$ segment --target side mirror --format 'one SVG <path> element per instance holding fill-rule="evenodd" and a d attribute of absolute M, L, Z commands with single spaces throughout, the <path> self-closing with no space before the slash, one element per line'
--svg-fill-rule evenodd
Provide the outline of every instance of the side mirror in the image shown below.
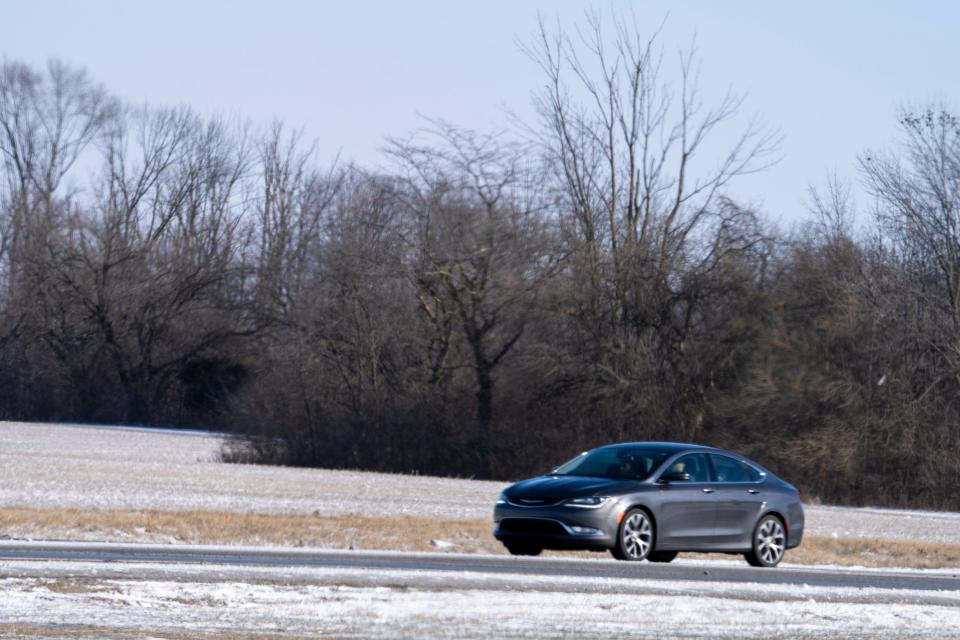
<path fill-rule="evenodd" d="M 661 476 L 658 482 L 661 484 L 668 484 L 671 482 L 685 482 L 689 481 L 693 478 L 689 473 L 681 472 L 668 472 Z"/>

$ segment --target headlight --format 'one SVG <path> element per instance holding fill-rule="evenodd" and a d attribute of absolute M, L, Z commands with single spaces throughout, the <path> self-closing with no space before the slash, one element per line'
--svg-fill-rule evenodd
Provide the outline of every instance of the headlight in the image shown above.
<path fill-rule="evenodd" d="M 498 498 L 496 502 L 497 505 L 507 504 L 507 496 L 503 493 L 501 493 Z"/>
<path fill-rule="evenodd" d="M 615 498 L 603 496 L 592 496 L 588 497 L 575 498 L 567 501 L 565 504 L 569 506 L 584 508 L 598 508 L 616 500 Z"/>

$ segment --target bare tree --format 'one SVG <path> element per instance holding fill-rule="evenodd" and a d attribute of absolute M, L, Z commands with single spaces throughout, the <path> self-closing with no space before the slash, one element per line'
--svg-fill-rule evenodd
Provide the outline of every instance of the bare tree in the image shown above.
<path fill-rule="evenodd" d="M 44 328 L 34 317 L 37 310 L 32 302 L 51 275 L 38 266 L 46 263 L 47 245 L 66 233 L 66 217 L 73 204 L 73 192 L 63 181 L 81 155 L 90 148 L 114 114 L 114 101 L 82 71 L 52 60 L 42 73 L 21 63 L 4 59 L 0 67 L 0 223 L 0 348 L 4 360 L 12 369 L 22 365 L 25 358 L 43 362 L 43 355 L 35 349 Z M 15 375 L 6 388 L 19 397 L 25 394 L 15 390 L 29 384 L 29 377 Z"/>
<path fill-rule="evenodd" d="M 929 108 L 921 113 L 904 113 L 900 119 L 905 138 L 903 159 L 895 155 L 871 152 L 861 157 L 860 163 L 870 189 L 877 199 L 876 217 L 889 242 L 897 252 L 903 268 L 912 272 L 915 294 L 928 311 L 930 322 L 921 328 L 923 338 L 944 363 L 941 370 L 920 393 L 924 395 L 943 383 L 960 384 L 960 120 L 945 109 Z"/>
<path fill-rule="evenodd" d="M 7 188 L 24 199 L 31 192 L 47 198 L 52 197 L 64 177 L 84 150 L 94 139 L 115 107 L 103 89 L 92 82 L 85 72 L 54 60 L 49 63 L 44 76 L 23 64 L 4 60 L 0 70 L 0 150 L 8 175 Z"/>
<path fill-rule="evenodd" d="M 449 362 L 457 342 L 464 344 L 475 380 L 476 416 L 479 428 L 476 450 L 483 474 L 490 475 L 490 443 L 495 404 L 495 372 L 515 348 L 524 333 L 532 305 L 545 281 L 557 271 L 559 255 L 544 221 L 540 174 L 528 165 L 522 148 L 507 144 L 494 135 L 481 135 L 437 121 L 425 135 L 434 144 L 422 145 L 393 141 L 388 152 L 399 162 L 403 178 L 400 197 L 411 222 L 408 240 L 412 253 L 411 273 L 424 319 L 433 331 L 430 380 L 436 382 L 457 364 Z"/>
<path fill-rule="evenodd" d="M 263 304 L 272 309 L 281 317 L 295 311 L 291 305 L 301 298 L 301 290 L 311 269 L 312 254 L 323 237 L 324 216 L 328 214 L 348 172 L 340 169 L 335 161 L 327 172 L 319 172 L 315 165 L 315 145 L 305 148 L 298 132 L 285 133 L 281 123 L 276 123 L 258 145 L 259 165 L 262 171 L 256 202 L 257 269 L 259 292 Z"/>
<path fill-rule="evenodd" d="M 205 124 L 190 112 L 138 110 L 116 126 L 104 144 L 106 167 L 96 201 L 97 217 L 77 210 L 71 216 L 67 235 L 49 244 L 44 269 L 52 275 L 40 293 L 50 329 L 43 338 L 76 378 L 93 362 L 107 362 L 126 398 L 121 413 L 127 421 L 157 420 L 179 404 L 167 395 L 186 365 L 233 337 L 250 334 L 256 329 L 244 307 L 242 292 L 232 288 L 231 275 L 238 265 L 243 239 L 238 187 L 247 169 L 247 151 L 243 138 L 232 134 L 220 123 Z M 92 332 L 96 340 L 79 340 L 78 333 Z"/>
<path fill-rule="evenodd" d="M 571 252 L 581 285 L 581 324 L 585 337 L 584 350 L 596 354 L 592 359 L 595 379 L 606 392 L 617 389 L 637 399 L 636 385 L 660 379 L 682 359 L 698 294 L 682 289 L 690 273 L 707 273 L 732 252 L 748 250 L 762 239 L 743 208 L 725 205 L 724 191 L 734 179 L 770 165 L 778 138 L 753 122 L 720 154 L 707 144 L 721 127 L 734 121 L 743 99 L 729 93 L 713 108 L 705 107 L 699 95 L 697 53 L 694 46 L 678 54 L 679 90 L 675 92 L 662 79 L 663 56 L 658 43 L 659 31 L 646 38 L 632 22 L 615 18 L 609 35 L 599 15 L 590 12 L 577 40 L 562 32 L 552 33 L 542 21 L 537 39 L 526 51 L 545 73 L 546 85 L 534 96 L 541 126 L 533 132 L 559 175 Z"/>

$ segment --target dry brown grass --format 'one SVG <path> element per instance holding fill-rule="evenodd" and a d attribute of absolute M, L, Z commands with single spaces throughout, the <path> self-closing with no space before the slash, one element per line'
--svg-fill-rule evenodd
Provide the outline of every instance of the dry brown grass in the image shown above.
<path fill-rule="evenodd" d="M 60 578 L 58 579 L 43 581 L 42 586 L 45 590 L 55 593 L 64 594 L 91 593 L 91 592 L 104 593 L 120 593 L 118 588 L 104 583 L 74 578 Z"/>
<path fill-rule="evenodd" d="M 0 509 L 0 534 L 13 538 L 142 542 L 168 542 L 194 544 L 263 545 L 414 551 L 438 551 L 431 541 L 453 542 L 450 551 L 466 553 L 504 553 L 503 547 L 492 538 L 492 522 L 482 519 L 446 520 L 408 516 L 401 517 L 244 514 L 200 511 L 186 512 L 152 511 L 107 511 L 64 509 L 9 509 Z M 786 562 L 805 564 L 834 564 L 848 566 L 929 568 L 960 567 L 960 545 L 873 539 L 807 536 L 799 548 L 788 552 Z M 583 557 L 606 557 L 583 552 Z"/>
<path fill-rule="evenodd" d="M 196 544 L 267 545 L 420 551 L 438 550 L 430 544 L 432 539 L 455 543 L 453 550 L 464 552 L 499 552 L 501 547 L 492 537 L 492 522 L 478 519 L 446 521 L 432 518 L 412 517 L 371 517 L 359 515 L 330 516 L 245 514 L 201 511 L 183 512 L 0 508 L 0 534 L 13 538 L 31 538 L 53 540 L 168 542 Z"/>
<path fill-rule="evenodd" d="M 799 548 L 787 552 L 785 561 L 804 564 L 835 564 L 847 566 L 932 568 L 960 568 L 960 545 L 867 538 L 836 538 L 816 536 L 807 536 Z"/>

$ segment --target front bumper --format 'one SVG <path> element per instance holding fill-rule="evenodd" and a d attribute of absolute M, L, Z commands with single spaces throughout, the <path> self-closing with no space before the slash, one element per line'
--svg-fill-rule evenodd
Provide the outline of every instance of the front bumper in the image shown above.
<path fill-rule="evenodd" d="M 625 508 L 618 502 L 614 502 L 595 509 L 568 506 L 562 504 L 544 507 L 523 507 L 508 503 L 497 504 L 494 511 L 495 537 L 506 544 L 511 542 L 533 544 L 549 549 L 583 549 L 602 550 L 612 548 L 615 544 L 620 519 Z"/>

